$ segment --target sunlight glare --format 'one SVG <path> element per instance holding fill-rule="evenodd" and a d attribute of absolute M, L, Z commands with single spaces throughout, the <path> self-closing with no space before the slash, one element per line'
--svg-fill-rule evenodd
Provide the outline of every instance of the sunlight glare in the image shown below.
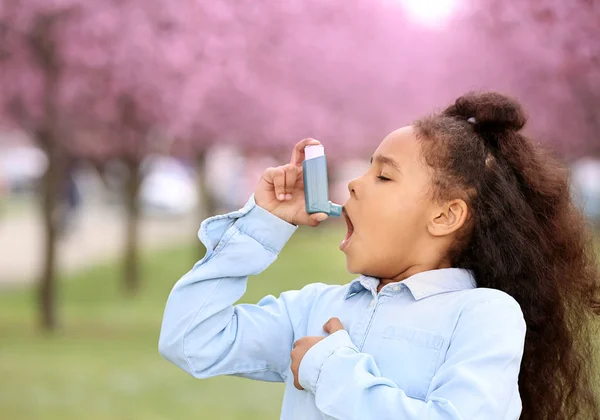
<path fill-rule="evenodd" d="M 440 26 L 447 22 L 453 15 L 456 11 L 457 5 L 457 0 L 399 0 L 407 12 L 411 19 L 418 23 L 428 26 Z"/>

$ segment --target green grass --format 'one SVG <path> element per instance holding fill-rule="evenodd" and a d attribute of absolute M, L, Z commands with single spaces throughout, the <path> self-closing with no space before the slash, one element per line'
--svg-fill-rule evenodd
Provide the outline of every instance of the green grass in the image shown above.
<path fill-rule="evenodd" d="M 121 293 L 119 267 L 114 265 L 98 266 L 61 281 L 59 299 L 60 329 L 52 336 L 46 336 L 37 331 L 34 295 L 30 290 L 5 290 L 0 296 L 0 418 L 5 420 L 36 419 L 52 420 L 139 419 L 278 419 L 284 385 L 258 382 L 230 377 L 196 380 L 161 358 L 157 351 L 157 341 L 164 304 L 171 287 L 180 276 L 190 269 L 200 252 L 197 245 L 144 256 L 143 262 L 143 285 L 139 298 L 125 299 Z M 244 302 L 256 302 L 263 296 L 301 287 L 311 282 L 345 283 L 353 277 L 346 272 L 344 256 L 336 247 L 344 233 L 335 229 L 312 232 L 302 229 L 292 238 L 276 262 L 261 275 L 250 279 Z"/>
<path fill-rule="evenodd" d="M 197 245 L 146 255 L 143 260 L 143 287 L 137 299 L 125 299 L 121 292 L 119 267 L 114 265 L 98 266 L 62 280 L 59 290 L 59 311 L 61 326 L 53 336 L 46 336 L 37 331 L 34 295 L 30 290 L 5 290 L 0 295 L 0 419 L 5 420 L 84 420 L 232 419 L 278 419 L 284 386 L 230 377 L 196 380 L 162 359 L 157 352 L 157 342 L 164 303 L 172 286 L 179 277 L 190 269 L 200 252 Z M 251 278 L 243 302 L 255 302 L 268 293 L 277 296 L 281 291 L 299 288 L 310 282 L 345 283 L 353 277 L 345 272 L 344 255 L 336 249 L 343 233 L 336 229 L 312 231 L 301 228 L 288 244 L 276 262 L 259 276 Z"/>
<path fill-rule="evenodd" d="M 18 216 L 24 212 L 31 212 L 37 210 L 37 202 L 34 198 L 30 197 L 7 198 L 0 196 L 0 219 L 4 217 L 13 217 Z"/>

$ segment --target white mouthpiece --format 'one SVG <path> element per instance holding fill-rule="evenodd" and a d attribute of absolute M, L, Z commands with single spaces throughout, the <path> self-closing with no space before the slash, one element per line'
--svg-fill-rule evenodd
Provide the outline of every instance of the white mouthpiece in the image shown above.
<path fill-rule="evenodd" d="M 324 146 L 320 145 L 310 145 L 305 147 L 305 160 L 306 160 L 318 157 L 324 155 Z"/>

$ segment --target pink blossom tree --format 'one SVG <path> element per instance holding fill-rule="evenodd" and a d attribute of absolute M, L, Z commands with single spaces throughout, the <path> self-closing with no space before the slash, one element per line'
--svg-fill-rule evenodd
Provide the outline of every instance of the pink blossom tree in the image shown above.
<path fill-rule="evenodd" d="M 473 87 L 482 80 L 481 73 L 491 77 L 495 74 L 482 45 L 469 39 L 469 34 L 460 26 L 450 28 L 452 35 L 429 31 L 408 21 L 399 8 L 358 0 L 343 3 L 311 1 L 300 1 L 257 8 L 252 2 L 236 2 L 234 7 L 223 1 L 217 14 L 202 15 L 202 29 L 195 33 L 196 72 L 191 71 L 179 102 L 182 118 L 178 127 L 178 150 L 197 157 L 199 175 L 203 173 L 206 146 L 218 142 L 232 142 L 247 151 L 276 154 L 285 158 L 290 148 L 299 138 L 309 136 L 318 138 L 326 144 L 332 166 L 342 159 L 359 155 L 366 159 L 386 133 Z M 210 205 L 202 211 L 203 217 L 214 212 Z M 205 193 L 200 202 L 211 203 Z M 462 48 L 467 44 L 474 48 Z"/>
<path fill-rule="evenodd" d="M 301 137 L 315 137 L 325 142 L 331 162 L 353 156 L 368 156 L 385 134 L 470 89 L 509 86 L 519 72 L 505 73 L 509 65 L 498 66 L 494 53 L 473 28 L 460 22 L 437 32 L 416 25 L 392 2 L 297 0 L 259 4 L 250 0 L 207 2 L 194 0 L 172 3 L 157 0 L 93 3 L 76 0 L 7 0 L 0 5 L 0 58 L 3 70 L 0 76 L 3 90 L 1 120 L 28 130 L 48 154 L 51 162 L 44 184 L 44 211 L 47 228 L 47 254 L 44 277 L 40 289 L 45 325 L 54 325 L 52 301 L 55 229 L 52 219 L 67 153 L 122 160 L 128 168 L 125 195 L 128 222 L 125 258 L 126 291 L 134 292 L 138 286 L 137 247 L 139 208 L 137 197 L 142 177 L 141 160 L 153 150 L 153 138 L 175 139 L 174 150 L 196 160 L 202 175 L 208 149 L 213 143 L 230 142 L 249 150 L 288 155 L 290 146 Z"/>
<path fill-rule="evenodd" d="M 148 151 L 150 134 L 161 130 L 177 117 L 173 112 L 183 71 L 190 71 L 185 52 L 188 38 L 177 33 L 187 31 L 185 15 L 190 9 L 169 8 L 158 2 L 152 5 L 135 1 L 94 4 L 73 0 L 46 2 L 31 0 L 10 0 L 0 4 L 0 57 L 2 68 L 0 79 L 2 90 L 0 120 L 4 126 L 13 126 L 26 130 L 48 156 L 49 165 L 41 186 L 43 215 L 45 224 L 45 261 L 38 292 L 41 309 L 41 322 L 44 328 L 51 329 L 56 325 L 54 301 L 56 269 L 57 211 L 65 176 L 65 169 L 71 156 L 78 155 L 122 159 L 129 169 L 125 199 L 128 216 L 126 263 L 127 290 L 133 291 L 137 283 L 137 223 L 138 217 L 137 192 L 141 179 L 139 167 L 142 158 Z M 187 6 L 194 6 L 195 2 L 187 2 Z"/>
<path fill-rule="evenodd" d="M 51 329 L 56 325 L 55 309 L 56 247 L 58 224 L 58 201 L 63 192 L 65 169 L 68 163 L 74 123 L 82 114 L 82 109 L 76 99 L 86 95 L 80 90 L 86 85 L 85 78 L 88 62 L 74 61 L 68 58 L 74 49 L 90 47 L 83 42 L 74 46 L 72 41 L 77 35 L 75 22 L 95 12 L 94 7 L 84 2 L 63 0 L 50 2 L 27 0 L 8 0 L 0 3 L 0 57 L 2 94 L 0 98 L 0 120 L 2 125 L 21 128 L 31 136 L 48 157 L 48 167 L 41 184 L 42 197 L 41 204 L 45 230 L 45 257 L 38 289 L 38 299 L 41 307 L 40 318 L 42 328 Z"/>
<path fill-rule="evenodd" d="M 107 141 L 111 157 L 121 160 L 128 170 L 123 194 L 126 213 L 126 239 L 124 257 L 124 281 L 125 291 L 132 296 L 139 289 L 139 223 L 140 215 L 139 192 L 143 178 L 142 165 L 145 156 L 157 149 L 156 141 L 164 141 L 170 127 L 176 124 L 180 116 L 177 112 L 179 98 L 182 94 L 185 80 L 191 70 L 189 48 L 189 17 L 194 9 L 194 3 L 189 1 L 182 4 L 175 4 L 158 1 L 149 2 L 131 1 L 116 4 L 112 11 L 112 28 L 100 37 L 107 42 L 102 52 L 105 56 L 106 65 L 96 76 L 105 82 L 104 94 L 95 102 L 95 117 L 100 116 L 105 124 L 112 129 L 113 135 Z M 91 33 L 97 33 L 96 26 L 92 25 L 87 28 Z"/>
<path fill-rule="evenodd" d="M 588 153 L 600 157 L 600 140 L 598 134 L 600 126 L 600 45 L 597 41 L 600 37 L 600 6 L 597 1 L 576 0 L 567 2 L 556 0 L 509 2 L 490 0 L 481 4 L 472 20 L 480 31 L 492 40 L 496 51 L 503 60 L 511 64 L 511 75 L 518 89 L 536 112 L 538 123 L 534 130 L 551 140 L 552 144 L 569 160 Z"/>

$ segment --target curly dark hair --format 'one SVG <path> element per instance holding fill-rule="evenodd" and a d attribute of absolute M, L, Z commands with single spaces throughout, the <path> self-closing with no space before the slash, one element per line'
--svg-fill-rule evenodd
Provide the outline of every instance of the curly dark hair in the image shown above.
<path fill-rule="evenodd" d="M 517 300 L 522 309 L 527 327 L 524 353 L 519 378 L 519 386 L 523 407 L 521 419 L 600 419 L 600 410 L 595 387 L 595 365 L 596 315 L 600 314 L 599 268 L 595 256 L 591 231 L 582 213 L 572 202 L 568 168 L 520 132 L 527 120 L 520 103 L 499 93 L 472 93 L 461 97 L 442 112 L 416 121 L 414 126 L 422 147 L 423 157 L 434 173 L 433 194 L 436 199 L 463 198 L 470 208 L 470 214 L 458 241 L 449 256 L 453 266 L 473 270 L 478 286 L 502 290 Z"/>

